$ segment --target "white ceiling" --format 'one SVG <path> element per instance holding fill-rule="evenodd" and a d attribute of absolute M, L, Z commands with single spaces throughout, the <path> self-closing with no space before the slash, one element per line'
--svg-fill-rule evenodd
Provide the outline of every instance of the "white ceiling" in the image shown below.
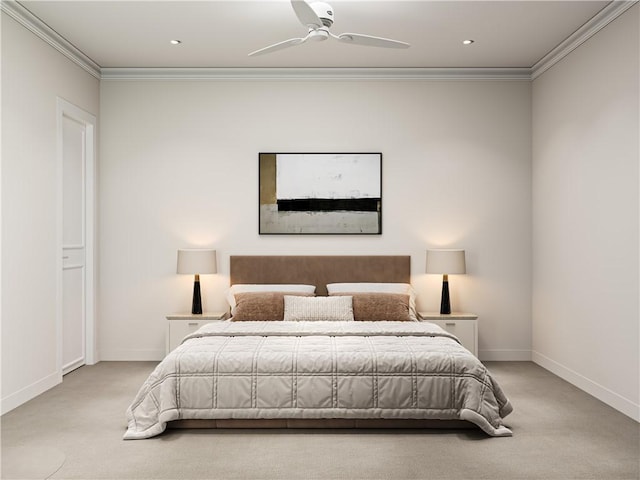
<path fill-rule="evenodd" d="M 335 22 L 331 30 L 335 34 L 351 32 L 397 39 L 412 44 L 407 51 L 347 45 L 332 41 L 309 43 L 263 56 L 247 57 L 249 52 L 289 38 L 304 36 L 307 30 L 299 23 L 288 0 L 164 1 L 39 1 L 23 0 L 19 3 L 102 67 L 372 67 L 432 68 L 437 67 L 531 67 L 607 5 L 609 1 L 478 1 L 328 0 L 335 12 Z M 462 45 L 463 39 L 472 39 L 476 42 L 469 46 Z M 175 47 L 168 42 L 177 38 L 183 43 Z"/>

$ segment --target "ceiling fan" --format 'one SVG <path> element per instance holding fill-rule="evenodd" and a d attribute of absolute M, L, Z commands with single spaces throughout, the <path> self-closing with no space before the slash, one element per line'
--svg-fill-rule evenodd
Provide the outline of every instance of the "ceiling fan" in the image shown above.
<path fill-rule="evenodd" d="M 324 41 L 330 37 L 344 43 L 367 46 L 404 49 L 410 47 L 410 44 L 395 40 L 373 36 L 354 33 L 344 33 L 339 35 L 335 35 L 328 30 L 333 24 L 334 15 L 332 7 L 328 4 L 324 2 L 316 2 L 308 3 L 304 0 L 291 0 L 292 6 L 296 15 L 302 24 L 308 28 L 308 33 L 305 37 L 289 39 L 263 48 L 249 53 L 249 56 L 256 56 L 265 54 L 302 44 L 308 41 Z"/>

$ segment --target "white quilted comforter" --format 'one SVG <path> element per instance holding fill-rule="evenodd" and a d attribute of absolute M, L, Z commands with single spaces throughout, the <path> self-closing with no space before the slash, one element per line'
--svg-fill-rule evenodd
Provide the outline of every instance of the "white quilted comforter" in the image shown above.
<path fill-rule="evenodd" d="M 127 411 L 128 427 L 124 439 L 150 438 L 163 432 L 168 421 L 180 419 L 336 418 L 435 419 L 461 419 L 471 421 L 491 436 L 508 436 L 512 433 L 501 421 L 512 409 L 508 399 L 483 365 L 458 343 L 457 339 L 436 325 L 426 322 L 226 322 L 209 323 L 187 338 L 158 365 L 143 385 Z"/>

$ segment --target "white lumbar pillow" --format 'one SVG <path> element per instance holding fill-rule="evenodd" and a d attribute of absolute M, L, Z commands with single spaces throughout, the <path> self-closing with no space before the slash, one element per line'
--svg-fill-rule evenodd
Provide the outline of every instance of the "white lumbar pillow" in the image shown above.
<path fill-rule="evenodd" d="M 352 301 L 352 296 L 320 297 L 303 297 L 284 295 L 284 321 L 354 321 Z"/>

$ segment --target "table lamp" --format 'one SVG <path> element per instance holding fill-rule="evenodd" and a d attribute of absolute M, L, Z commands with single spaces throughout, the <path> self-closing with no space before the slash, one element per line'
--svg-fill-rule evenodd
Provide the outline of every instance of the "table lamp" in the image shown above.
<path fill-rule="evenodd" d="M 443 274 L 443 279 L 440 314 L 450 314 L 451 312 L 448 279 L 449 274 L 466 274 L 465 257 L 465 251 L 457 249 L 438 249 L 436 250 L 427 250 L 426 269 L 426 273 L 431 274 Z"/>
<path fill-rule="evenodd" d="M 195 274 L 194 283 L 192 305 L 192 314 L 202 314 L 202 309 L 200 283 L 199 275 L 204 274 L 217 274 L 216 251 L 211 249 L 179 249 L 177 257 L 177 274 Z"/>

